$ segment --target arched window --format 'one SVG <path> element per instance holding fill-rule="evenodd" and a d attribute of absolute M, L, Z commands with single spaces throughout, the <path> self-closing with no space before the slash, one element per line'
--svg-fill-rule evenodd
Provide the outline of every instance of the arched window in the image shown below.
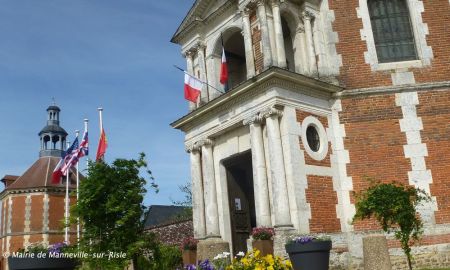
<path fill-rule="evenodd" d="M 407 0 L 368 0 L 368 6 L 373 33 L 376 50 L 379 63 L 395 62 L 400 61 L 414 60 L 418 59 L 414 39 L 413 30 L 411 24 Z"/>

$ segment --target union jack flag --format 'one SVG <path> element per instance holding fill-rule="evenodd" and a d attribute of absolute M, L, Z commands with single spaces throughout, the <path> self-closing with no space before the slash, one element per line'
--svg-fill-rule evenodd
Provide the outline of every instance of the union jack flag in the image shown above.
<path fill-rule="evenodd" d="M 86 130 L 83 135 L 82 141 L 81 142 L 79 148 L 78 158 L 81 158 L 88 155 L 89 153 L 88 135 L 88 133 Z"/>

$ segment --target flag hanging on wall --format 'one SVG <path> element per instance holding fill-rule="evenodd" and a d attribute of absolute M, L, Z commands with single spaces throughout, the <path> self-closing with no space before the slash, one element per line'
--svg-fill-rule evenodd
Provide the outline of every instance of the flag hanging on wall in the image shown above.
<path fill-rule="evenodd" d="M 203 83 L 201 81 L 185 72 L 184 87 L 184 93 L 185 99 L 190 101 L 196 103 L 198 98 L 200 95 Z"/>
<path fill-rule="evenodd" d="M 221 63 L 220 78 L 220 82 L 222 85 L 226 85 L 228 81 L 228 70 L 226 57 L 224 48 L 222 45 L 222 56 Z"/>

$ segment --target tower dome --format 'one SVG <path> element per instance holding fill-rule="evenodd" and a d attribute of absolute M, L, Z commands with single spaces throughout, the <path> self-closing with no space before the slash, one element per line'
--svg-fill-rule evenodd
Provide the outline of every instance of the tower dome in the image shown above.
<path fill-rule="evenodd" d="M 47 120 L 47 124 L 39 133 L 41 145 L 40 150 L 39 156 L 42 157 L 48 156 L 61 157 L 62 154 L 65 148 L 66 138 L 68 134 L 59 124 L 59 118 L 60 108 L 54 104 L 47 108 L 48 117 Z"/>

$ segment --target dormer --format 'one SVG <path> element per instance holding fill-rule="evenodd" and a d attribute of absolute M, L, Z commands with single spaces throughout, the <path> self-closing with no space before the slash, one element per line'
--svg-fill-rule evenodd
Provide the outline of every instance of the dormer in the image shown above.
<path fill-rule="evenodd" d="M 336 83 L 341 61 L 336 52 L 335 45 L 337 41 L 337 34 L 333 33 L 331 25 L 335 15 L 329 10 L 327 1 L 313 0 L 241 0 L 223 1 L 197 0 L 175 33 L 171 41 L 182 46 L 182 53 L 187 62 L 187 72 L 210 85 L 204 84 L 200 98 L 197 104 L 190 103 L 190 111 L 210 101 L 225 92 L 231 90 L 240 84 L 273 66 L 279 67 L 297 73 L 329 82 Z M 229 76 L 227 88 L 220 84 L 219 78 L 222 48 L 222 43 L 227 57 Z"/>

